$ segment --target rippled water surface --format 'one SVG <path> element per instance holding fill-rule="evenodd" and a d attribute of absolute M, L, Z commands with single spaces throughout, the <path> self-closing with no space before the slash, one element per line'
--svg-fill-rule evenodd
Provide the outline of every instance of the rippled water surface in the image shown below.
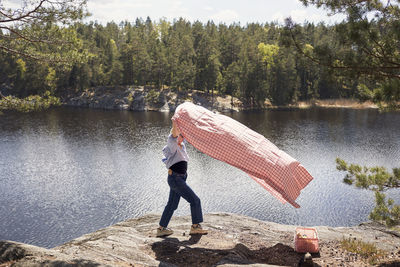
<path fill-rule="evenodd" d="M 161 213 L 168 197 L 166 170 L 161 161 L 161 151 L 170 129 L 170 113 L 109 111 L 67 108 L 61 108 L 43 112 L 27 114 L 7 113 L 0 116 L 0 238 L 49 247 L 55 246 L 82 235 L 127 219 L 150 213 Z M 297 202 L 302 206 L 298 210 L 287 204 L 283 205 L 241 171 L 207 156 L 188 146 L 188 152 L 190 157 L 188 182 L 201 199 L 204 212 L 232 212 L 279 223 L 309 225 L 350 226 L 367 220 L 374 203 L 373 194 L 367 191 L 355 189 L 342 183 L 343 174 L 335 169 L 335 158 L 339 156 L 347 161 L 369 165 L 382 165 L 388 168 L 400 167 L 400 113 L 382 113 L 372 110 L 313 109 L 311 110 L 246 112 L 227 114 L 263 135 L 283 150 L 301 162 L 315 178 L 302 192 Z M 181 215 L 190 215 L 188 204 L 182 200 L 176 214 Z M 399 202 L 399 192 L 391 191 L 389 195 Z"/>

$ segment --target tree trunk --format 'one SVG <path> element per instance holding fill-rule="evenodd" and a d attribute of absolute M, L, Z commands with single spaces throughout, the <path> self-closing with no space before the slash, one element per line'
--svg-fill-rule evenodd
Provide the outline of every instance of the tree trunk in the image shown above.
<path fill-rule="evenodd" d="M 211 105 L 213 108 L 214 104 L 214 92 L 213 94 L 214 90 L 215 89 L 212 89 L 211 98 Z"/>

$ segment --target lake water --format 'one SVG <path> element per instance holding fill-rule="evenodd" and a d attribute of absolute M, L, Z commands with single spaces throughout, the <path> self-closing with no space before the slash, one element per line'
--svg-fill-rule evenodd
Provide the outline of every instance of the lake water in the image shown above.
<path fill-rule="evenodd" d="M 59 108 L 41 112 L 25 114 L 7 113 L 0 116 L 0 239 L 12 240 L 47 247 L 53 247 L 82 235 L 127 219 L 150 213 L 161 213 L 168 197 L 167 173 L 160 153 L 170 129 L 171 113 L 110 111 L 71 108 Z M 336 170 L 335 158 L 340 157 L 350 162 L 368 165 L 382 165 L 390 169 L 400 166 L 400 113 L 380 113 L 375 110 L 311 109 L 309 110 L 243 112 L 227 114 L 263 135 L 287 153 L 300 161 L 315 178 L 304 190 L 297 200 L 302 207 L 298 210 L 287 204 L 283 205 L 243 172 L 199 152 L 189 145 L 188 152 L 190 157 L 188 183 L 201 198 L 204 213 L 213 212 L 227 212 L 243 214 L 267 221 L 308 226 L 324 225 L 333 226 L 352 226 L 367 220 L 374 203 L 373 193 L 343 184 L 344 173 Z M 182 200 L 176 215 L 189 215 L 189 205 Z M 390 191 L 389 195 L 400 203 L 399 191 Z"/>

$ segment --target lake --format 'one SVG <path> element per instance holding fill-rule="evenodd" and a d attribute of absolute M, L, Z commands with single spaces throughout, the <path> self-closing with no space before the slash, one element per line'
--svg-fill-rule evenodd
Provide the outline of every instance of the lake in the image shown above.
<path fill-rule="evenodd" d="M 18 113 L 6 113 L 0 116 L 0 239 L 12 240 L 47 247 L 53 247 L 82 235 L 127 219 L 150 213 L 161 213 L 167 201 L 169 190 L 166 169 L 161 161 L 163 148 L 171 125 L 171 113 L 92 110 L 77 108 L 57 108 L 41 112 L 24 114 Z M 302 208 L 296 209 L 288 204 L 283 205 L 243 172 L 203 154 L 189 145 L 188 152 L 190 157 L 188 177 L 188 183 L 202 200 L 203 212 L 230 212 L 251 216 L 261 220 L 307 226 L 325 225 L 332 226 L 352 226 L 368 220 L 368 215 L 374 204 L 374 193 L 344 185 L 342 181 L 344 173 L 336 170 L 335 158 L 340 157 L 350 162 L 370 166 L 381 165 L 389 168 L 400 167 L 400 113 L 380 113 L 375 110 L 327 109 L 309 109 L 305 110 L 283 110 L 240 112 L 226 114 L 263 135 L 280 148 L 301 162 L 315 178 L 303 191 L 297 201 Z M 191 210 L 185 201 L 181 201 L 175 215 L 189 215 Z M 400 193 L 393 190 L 388 193 L 399 204 Z"/>

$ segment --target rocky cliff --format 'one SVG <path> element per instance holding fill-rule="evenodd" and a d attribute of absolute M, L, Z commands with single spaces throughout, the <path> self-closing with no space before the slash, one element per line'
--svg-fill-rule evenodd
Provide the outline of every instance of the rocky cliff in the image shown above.
<path fill-rule="evenodd" d="M 237 98 L 229 96 L 212 96 L 203 92 L 197 91 L 193 91 L 189 93 L 177 93 L 168 89 L 161 90 L 157 90 L 141 87 L 127 87 L 118 86 L 114 87 L 103 87 L 91 88 L 81 92 L 73 92 L 62 97 L 63 103 L 68 106 L 73 106 L 97 108 L 108 109 L 114 109 L 140 111 L 174 111 L 178 105 L 186 101 L 190 101 L 210 109 L 224 112 L 229 111 L 236 111 L 244 108 L 242 104 Z"/>
<path fill-rule="evenodd" d="M 67 106 L 87 107 L 91 108 L 110 109 L 140 111 L 150 111 L 173 112 L 178 105 L 186 101 L 189 101 L 215 111 L 224 112 L 258 109 L 260 108 L 267 109 L 300 109 L 316 107 L 329 108 L 373 109 L 378 109 L 377 105 L 371 102 L 361 102 L 356 99 L 338 99 L 316 100 L 301 101 L 281 106 L 273 106 L 269 100 L 264 101 L 263 107 L 252 107 L 245 104 L 237 98 L 227 95 L 213 95 L 200 91 L 193 90 L 189 92 L 181 92 L 177 93 L 169 89 L 156 89 L 141 87 L 117 86 L 102 86 L 104 87 L 89 88 L 82 92 L 71 92 L 67 93 L 61 97 L 63 104 Z"/>
<path fill-rule="evenodd" d="M 160 215 L 149 215 L 125 221 L 83 236 L 52 249 L 46 249 L 24 244 L 8 241 L 0 241 L 0 266 L 241 266 L 245 265 L 258 266 L 298 266 L 304 255 L 295 252 L 293 239 L 296 226 L 283 225 L 234 214 L 220 213 L 216 214 L 206 214 L 203 226 L 209 229 L 209 234 L 204 236 L 189 236 L 190 216 L 178 217 L 173 217 L 170 226 L 176 233 L 166 238 L 159 238 L 155 236 Z M 313 255 L 313 263 L 306 266 L 367 266 L 368 264 L 360 255 L 342 250 L 339 241 L 346 238 L 372 243 L 386 253 L 379 266 L 400 266 L 400 234 L 373 224 L 363 224 L 355 227 L 342 227 L 334 228 L 322 226 L 316 227 L 319 237 L 320 252 Z"/>

